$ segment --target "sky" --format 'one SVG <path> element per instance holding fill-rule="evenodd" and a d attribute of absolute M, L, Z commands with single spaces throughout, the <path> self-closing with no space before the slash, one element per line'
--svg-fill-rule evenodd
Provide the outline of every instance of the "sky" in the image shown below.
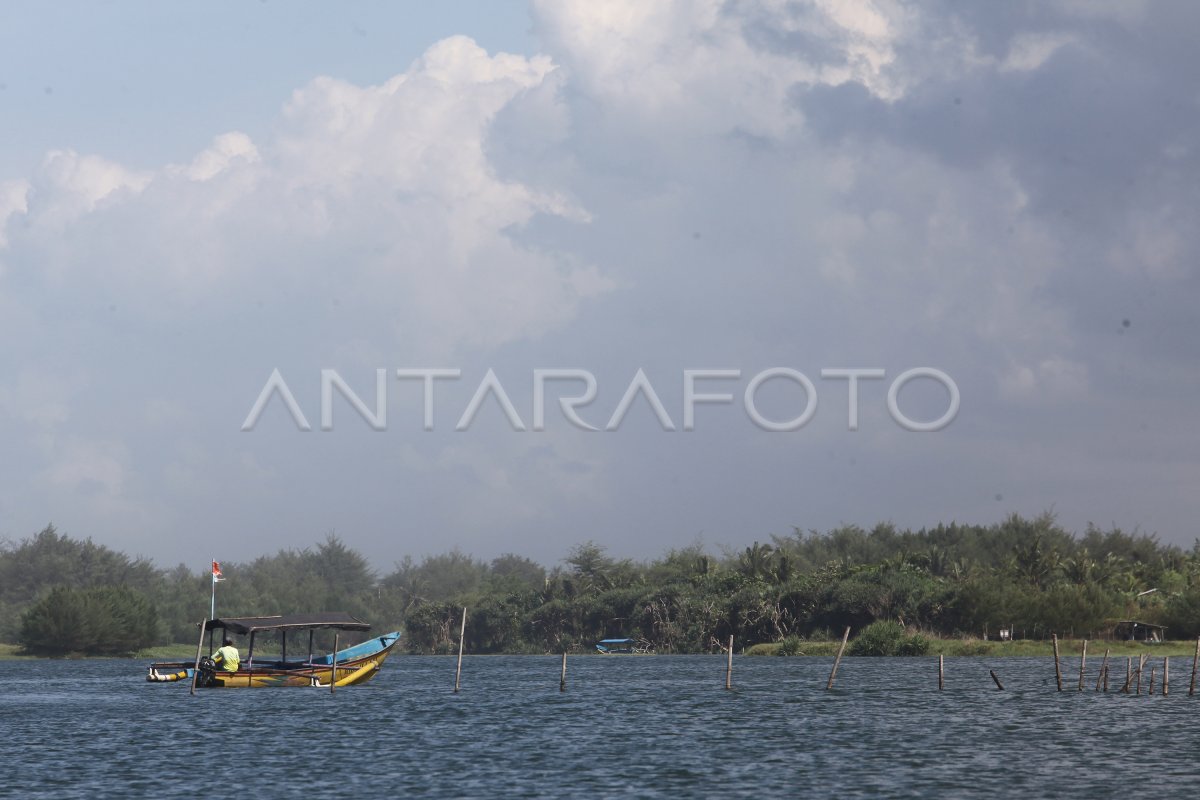
<path fill-rule="evenodd" d="M 0 16 L 0 539 L 15 543 L 53 522 L 60 531 L 167 565 L 241 560 L 316 544 L 333 532 L 384 572 L 400 559 L 460 550 L 486 560 L 511 551 L 553 566 L 584 540 L 638 560 L 697 543 L 716 553 L 800 531 L 887 522 L 909 529 L 1052 513 L 1068 531 L 1118 527 L 1191 548 L 1200 518 L 1199 307 L 1200 61 L 1189 35 L 1200 23 L 1200 5 L 1178 2 L 903 3 L 892 0 L 662 0 L 421 3 L 4 4 Z"/>

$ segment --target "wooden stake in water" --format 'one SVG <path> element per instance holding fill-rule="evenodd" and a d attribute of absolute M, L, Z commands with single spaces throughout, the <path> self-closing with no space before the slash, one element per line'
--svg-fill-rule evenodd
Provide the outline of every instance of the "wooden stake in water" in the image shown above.
<path fill-rule="evenodd" d="M 1139 662 L 1139 666 L 1136 671 L 1136 694 L 1140 695 L 1141 686 L 1145 663 L 1148 657 L 1147 655 L 1141 655 Z"/>
<path fill-rule="evenodd" d="M 1082 643 L 1082 650 L 1079 674 L 1078 687 L 1078 691 L 1083 691 L 1084 686 L 1087 649 L 1088 640 L 1084 639 Z"/>
<path fill-rule="evenodd" d="M 728 690 L 732 690 L 732 670 L 733 654 L 734 638 L 732 633 L 729 638 L 729 644 L 727 656 L 727 668 L 725 688 Z"/>
<path fill-rule="evenodd" d="M 566 692 L 567 655 L 565 650 L 562 657 L 560 680 L 560 692 Z"/>
<path fill-rule="evenodd" d="M 1189 690 L 1189 696 L 1194 695 L 1195 691 L 1198 661 L 1200 663 L 1200 637 L 1198 637 L 1193 661 L 1193 665 Z"/>
<path fill-rule="evenodd" d="M 1152 696 L 1154 693 L 1155 668 L 1153 665 L 1150 672 L 1148 692 L 1148 696 Z"/>
<path fill-rule="evenodd" d="M 1002 684 L 994 671 L 995 670 L 990 670 L 990 674 L 997 687 L 998 690 L 1005 690 Z"/>
<path fill-rule="evenodd" d="M 1057 689 L 1060 693 L 1063 689 L 1062 680 L 1062 675 L 1060 661 L 1058 639 L 1057 634 L 1052 634 L 1053 649 L 1056 675 Z"/>
<path fill-rule="evenodd" d="M 1127 675 L 1125 683 L 1119 691 L 1121 693 L 1128 693 L 1132 680 L 1132 658 L 1127 656 Z"/>
<path fill-rule="evenodd" d="M 827 690 L 832 689 L 837 671 L 844 651 L 847 643 L 851 628 L 847 626 L 844 633 L 842 642 L 835 660 L 827 685 Z"/>
<path fill-rule="evenodd" d="M 454 693 L 458 693 L 460 688 L 460 682 L 465 636 L 465 627 L 467 611 L 467 607 L 463 607 L 462 620 L 460 628 L 460 643 L 457 663 Z"/>
<path fill-rule="evenodd" d="M 944 690 L 944 655 L 939 655 L 939 690 Z"/>
<path fill-rule="evenodd" d="M 1169 690 L 1169 657 L 1164 656 L 1164 666 L 1162 686 L 1162 696 L 1168 696 Z"/>
<path fill-rule="evenodd" d="M 1106 648 L 1101 667 L 1096 684 L 1095 691 L 1099 692 L 1103 682 L 1104 690 L 1107 691 L 1107 674 L 1110 649 Z"/>
<path fill-rule="evenodd" d="M 331 674 L 330 683 L 331 695 L 335 692 L 337 681 L 337 660 L 339 645 L 339 635 L 335 630 L 335 635 L 333 651 L 331 658 Z"/>
<path fill-rule="evenodd" d="M 199 662 L 201 657 L 201 653 L 203 645 L 205 630 L 205 623 L 202 621 L 199 626 L 200 628 L 200 636 L 197 648 L 190 694 L 194 696 L 197 684 L 199 673 Z M 1198 652 L 1200 652 L 1200 640 L 1198 640 Z"/>

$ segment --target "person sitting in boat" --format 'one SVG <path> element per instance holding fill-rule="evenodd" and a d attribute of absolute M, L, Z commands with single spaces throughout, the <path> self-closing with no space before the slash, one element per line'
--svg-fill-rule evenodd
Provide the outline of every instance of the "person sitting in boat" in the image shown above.
<path fill-rule="evenodd" d="M 213 660 L 218 670 L 230 672 L 236 672 L 240 664 L 240 657 L 237 649 L 230 638 L 226 637 L 223 640 L 223 646 L 219 648 L 213 658 Z"/>

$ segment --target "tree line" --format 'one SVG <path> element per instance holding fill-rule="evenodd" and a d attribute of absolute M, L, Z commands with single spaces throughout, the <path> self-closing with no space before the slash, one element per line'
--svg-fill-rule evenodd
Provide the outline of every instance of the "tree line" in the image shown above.
<path fill-rule="evenodd" d="M 921 636 L 980 636 L 1011 627 L 1017 637 L 1043 638 L 1052 633 L 1098 638 L 1119 618 L 1166 625 L 1169 639 L 1188 639 L 1200 635 L 1200 541 L 1189 550 L 1160 543 L 1155 536 L 1089 527 L 1080 535 L 1071 534 L 1047 514 L 1031 519 L 1014 515 L 992 526 L 945 524 L 913 531 L 882 523 L 869 530 L 851 525 L 824 532 L 800 530 L 715 556 L 700 544 L 674 549 L 649 562 L 615 558 L 594 542 L 577 544 L 551 569 L 516 553 L 485 561 L 457 551 L 400 561 L 384 576 L 334 534 L 310 548 L 282 551 L 243 563 L 221 562 L 227 579 L 218 589 L 218 617 L 332 610 L 348 611 L 373 624 L 375 631 L 403 629 L 405 646 L 412 652 L 447 653 L 456 648 L 462 606 L 469 607 L 466 648 L 475 653 L 539 653 L 589 649 L 600 638 L 626 637 L 644 640 L 660 652 L 708 652 L 731 634 L 745 644 L 826 638 L 848 626 L 860 631 L 873 622 L 888 622 Z M 86 540 L 72 539 L 50 527 L 18 543 L 0 543 L 0 641 L 19 643 L 34 654 L 127 653 L 152 645 L 194 641 L 197 621 L 209 613 L 211 572 L 182 564 L 167 570 Z"/>

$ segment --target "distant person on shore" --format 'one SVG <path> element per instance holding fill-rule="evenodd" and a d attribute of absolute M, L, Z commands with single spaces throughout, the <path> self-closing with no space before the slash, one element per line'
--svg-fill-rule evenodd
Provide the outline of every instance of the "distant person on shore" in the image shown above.
<path fill-rule="evenodd" d="M 219 670 L 230 672 L 236 672 L 240 664 L 240 657 L 237 649 L 230 638 L 226 636 L 223 640 L 223 645 L 214 655 L 213 660 Z"/>

